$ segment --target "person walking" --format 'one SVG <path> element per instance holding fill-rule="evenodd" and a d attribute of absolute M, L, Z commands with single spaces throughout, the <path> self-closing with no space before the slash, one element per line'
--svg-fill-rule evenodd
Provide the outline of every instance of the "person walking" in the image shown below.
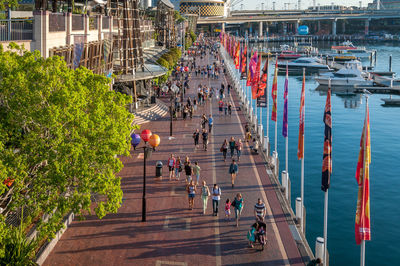
<path fill-rule="evenodd" d="M 180 174 L 182 171 L 182 162 L 180 157 L 179 155 L 176 159 L 175 164 L 175 179 L 178 180 L 180 179 Z"/>
<path fill-rule="evenodd" d="M 233 158 L 235 147 L 236 143 L 234 137 L 231 137 L 230 141 L 229 142 L 229 146 L 231 154 L 231 158 Z"/>
<path fill-rule="evenodd" d="M 229 83 L 227 87 L 228 95 L 230 95 L 231 87 L 231 86 Z M 225 68 L 224 71 L 225 73 Z"/>
<path fill-rule="evenodd" d="M 203 147 L 205 151 L 207 151 L 208 143 L 208 133 L 206 129 L 203 129 L 202 135 L 203 143 Z"/>
<path fill-rule="evenodd" d="M 194 206 L 194 200 L 196 192 L 196 185 L 195 185 L 193 180 L 192 179 L 190 183 L 189 183 L 187 187 L 188 197 L 189 205 L 189 209 L 192 210 Z"/>
<path fill-rule="evenodd" d="M 231 207 L 231 202 L 229 198 L 226 200 L 225 207 L 225 219 L 229 220 L 230 219 L 231 209 L 230 211 Z"/>
<path fill-rule="evenodd" d="M 193 169 L 193 173 L 196 177 L 196 185 L 199 185 L 200 171 L 201 170 L 200 166 L 199 166 L 197 161 L 195 161 L 195 163 L 193 164 L 195 164 L 192 169 Z"/>
<path fill-rule="evenodd" d="M 171 180 L 174 175 L 174 170 L 176 161 L 173 154 L 171 154 L 168 160 L 169 176 L 169 180 Z"/>
<path fill-rule="evenodd" d="M 258 198 L 258 200 L 254 207 L 254 213 L 256 220 L 258 220 L 263 221 L 266 214 L 266 209 L 265 205 L 262 201 L 261 198 Z"/>
<path fill-rule="evenodd" d="M 206 125 L 208 121 L 206 116 L 207 115 L 203 114 L 201 120 L 201 126 L 203 130 L 206 128 Z"/>
<path fill-rule="evenodd" d="M 242 210 L 243 210 L 244 202 L 243 198 L 242 197 L 241 193 L 237 193 L 237 194 L 233 202 L 232 203 L 235 212 L 236 226 L 237 227 L 239 226 L 239 222 Z"/>
<path fill-rule="evenodd" d="M 230 163 L 229 172 L 231 176 L 231 180 L 232 188 L 234 187 L 234 183 L 237 176 L 238 170 L 238 166 L 234 159 L 233 158 L 231 165 Z"/>
<path fill-rule="evenodd" d="M 223 154 L 224 162 L 226 162 L 226 158 L 229 144 L 228 143 L 227 139 L 225 139 L 221 147 L 221 149 L 220 149 Z"/>
<path fill-rule="evenodd" d="M 202 193 L 203 209 L 203 214 L 207 213 L 206 212 L 207 207 L 208 203 L 208 199 L 211 194 L 209 189 L 207 185 L 206 186 L 206 181 L 203 180 L 202 183 Z"/>
<path fill-rule="evenodd" d="M 218 215 L 218 207 L 221 195 L 221 190 L 217 184 L 214 184 L 212 191 L 212 195 L 213 211 L 213 215 L 216 216 Z"/>
<path fill-rule="evenodd" d="M 240 161 L 241 152 L 243 147 L 243 144 L 240 138 L 236 143 L 235 146 L 237 153 L 238 161 Z"/>
<path fill-rule="evenodd" d="M 190 161 L 186 161 L 188 162 L 185 162 L 185 166 L 184 166 L 186 177 L 186 183 L 188 184 L 192 181 L 192 177 L 191 177 L 193 172 L 192 167 Z"/>
<path fill-rule="evenodd" d="M 208 120 L 208 121 L 209 132 L 210 134 L 213 126 L 213 118 L 211 114 L 210 113 Z"/>
<path fill-rule="evenodd" d="M 228 113 L 230 117 L 232 114 L 232 106 L 231 102 L 229 102 L 228 107 Z"/>
<path fill-rule="evenodd" d="M 200 134 L 199 129 L 196 129 L 194 133 L 193 134 L 194 143 L 195 149 L 198 148 L 199 142 L 199 138 Z"/>
<path fill-rule="evenodd" d="M 222 99 L 221 100 L 220 99 L 218 103 L 219 109 L 219 115 L 220 117 L 222 113 L 224 108 L 224 103 Z"/>

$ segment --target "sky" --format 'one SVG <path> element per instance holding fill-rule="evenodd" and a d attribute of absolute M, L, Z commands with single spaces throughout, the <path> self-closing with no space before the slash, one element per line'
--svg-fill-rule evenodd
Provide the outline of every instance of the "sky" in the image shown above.
<path fill-rule="evenodd" d="M 241 0 L 230 0 L 233 2 L 241 2 L 234 6 L 234 10 L 239 10 L 243 3 L 243 9 L 248 10 L 261 9 L 261 3 L 264 3 L 264 9 L 272 9 L 272 2 L 276 2 L 276 9 L 284 9 L 284 3 L 290 3 L 289 5 L 290 9 L 295 9 L 295 4 L 296 6 L 299 0 Z M 359 6 L 359 0 L 315 0 L 316 4 L 324 5 L 330 5 L 333 1 L 336 5 L 355 6 Z M 313 0 L 301 0 L 301 9 L 307 8 L 313 5 Z M 362 6 L 365 7 L 369 4 L 373 2 L 373 0 L 362 0 Z"/>

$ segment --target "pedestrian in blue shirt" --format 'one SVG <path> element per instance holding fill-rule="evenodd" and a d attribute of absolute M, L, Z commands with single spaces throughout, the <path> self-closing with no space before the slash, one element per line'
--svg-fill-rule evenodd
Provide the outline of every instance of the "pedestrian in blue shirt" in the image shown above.
<path fill-rule="evenodd" d="M 210 134 L 212 129 L 213 123 L 213 118 L 211 114 L 210 114 L 208 120 L 209 132 Z"/>
<path fill-rule="evenodd" d="M 234 159 L 233 158 L 231 165 L 230 163 L 229 172 L 231 174 L 231 178 L 232 188 L 234 187 L 234 183 L 238 172 L 238 166 Z"/>

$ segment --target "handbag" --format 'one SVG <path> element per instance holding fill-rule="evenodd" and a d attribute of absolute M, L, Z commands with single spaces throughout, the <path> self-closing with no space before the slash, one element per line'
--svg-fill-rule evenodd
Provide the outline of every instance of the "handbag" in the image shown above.
<path fill-rule="evenodd" d="M 231 206 L 236 207 L 236 199 L 234 199 L 231 204 Z"/>
<path fill-rule="evenodd" d="M 223 152 L 224 148 L 223 150 L 223 146 L 221 146 L 220 151 L 221 152 Z"/>

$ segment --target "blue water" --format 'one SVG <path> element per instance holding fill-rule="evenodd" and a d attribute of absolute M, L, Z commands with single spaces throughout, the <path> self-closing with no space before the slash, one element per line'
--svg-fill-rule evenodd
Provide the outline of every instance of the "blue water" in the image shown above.
<path fill-rule="evenodd" d="M 400 200 L 400 179 L 398 175 L 400 171 L 400 165 L 397 160 L 400 154 L 400 142 L 397 137 L 400 132 L 400 108 L 392 107 L 383 107 L 381 99 L 389 96 L 376 94 L 369 97 L 370 116 L 372 161 L 370 167 L 370 186 L 371 224 L 371 241 L 366 242 L 366 259 L 367 265 L 398 265 L 400 260 L 400 226 L 396 226 L 400 220 L 399 204 Z M 365 98 L 360 95 L 349 98 L 344 98 L 333 94 L 331 98 L 333 127 L 332 131 L 333 139 L 333 170 L 329 192 L 328 235 L 328 249 L 330 256 L 330 265 L 358 265 L 360 258 L 360 248 L 355 242 L 354 223 L 358 188 L 355 178 L 355 174 L 358 156 L 360 139 L 365 115 Z M 315 90 L 318 85 L 311 77 L 306 82 L 305 166 L 305 180 L 306 236 L 310 246 L 314 252 L 316 237 L 323 236 L 323 220 L 324 194 L 321 190 L 321 178 L 324 125 L 322 121 L 326 97 L 326 93 Z M 301 85 L 301 79 L 294 77 L 289 77 L 289 97 L 288 110 L 289 132 L 289 173 L 291 181 L 291 188 L 292 208 L 295 209 L 294 202 L 296 197 L 300 197 L 300 163 L 297 159 L 298 128 Z M 391 46 L 371 46 L 367 48 L 377 49 L 378 53 L 376 70 L 388 70 L 389 54 L 393 55 L 393 71 L 400 73 L 400 48 Z M 278 150 L 281 171 L 285 166 L 285 141 L 282 134 L 283 96 L 284 76 L 278 76 Z M 274 122 L 270 121 L 269 133 L 271 149 L 274 150 Z M 266 112 L 264 108 L 263 123 L 266 129 Z M 270 77 L 269 86 L 269 95 L 271 90 L 272 77 Z M 270 70 L 274 67 L 271 61 Z"/>

